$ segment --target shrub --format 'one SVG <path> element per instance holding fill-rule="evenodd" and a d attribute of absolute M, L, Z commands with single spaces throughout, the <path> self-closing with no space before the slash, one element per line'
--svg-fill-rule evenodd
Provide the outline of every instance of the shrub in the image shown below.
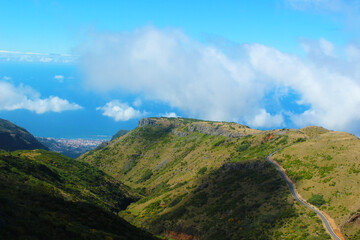
<path fill-rule="evenodd" d="M 179 203 L 180 203 L 184 196 L 185 195 L 181 195 L 177 197 L 171 202 L 170 201 L 169 207 L 173 207 L 177 205 Z"/>
<path fill-rule="evenodd" d="M 139 181 L 139 182 L 143 182 L 149 179 L 150 179 L 153 174 L 153 172 L 149 169 L 148 168 L 142 176 L 140 180 Z"/>
<path fill-rule="evenodd" d="M 312 196 L 309 200 L 308 198 L 308 201 L 309 203 L 318 207 L 319 207 L 326 203 L 326 202 L 323 197 L 323 195 L 317 194 L 313 195 Z"/>
<path fill-rule="evenodd" d="M 246 140 L 244 141 L 240 144 L 241 145 L 236 146 L 235 150 L 238 152 L 241 152 L 246 150 L 250 147 L 250 143 Z"/>
<path fill-rule="evenodd" d="M 284 145 L 288 143 L 287 139 L 288 141 L 288 136 L 287 135 L 283 135 L 278 138 L 280 140 L 275 144 L 278 145 L 282 145 L 280 144 Z"/>
<path fill-rule="evenodd" d="M 145 208 L 147 213 L 151 213 L 159 210 L 160 208 L 161 210 L 160 202 L 161 204 L 161 200 L 158 200 L 154 202 L 149 204 L 149 205 L 145 207 L 147 208 Z"/>
<path fill-rule="evenodd" d="M 301 142 L 305 142 L 307 140 L 304 138 L 299 138 L 294 142 L 298 143 Z"/>
<path fill-rule="evenodd" d="M 202 175 L 203 174 L 207 171 L 207 167 L 202 167 L 198 172 L 198 174 Z"/>
<path fill-rule="evenodd" d="M 214 148 L 221 145 L 225 143 L 225 138 L 224 138 L 222 139 L 221 139 L 217 141 L 213 144 L 213 148 Z"/>

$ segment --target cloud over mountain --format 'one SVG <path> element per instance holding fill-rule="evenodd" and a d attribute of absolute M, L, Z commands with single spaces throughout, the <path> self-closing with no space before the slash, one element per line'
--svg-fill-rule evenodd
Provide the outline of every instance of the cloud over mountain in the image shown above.
<path fill-rule="evenodd" d="M 360 93 L 359 70 L 360 58 L 358 46 L 353 44 L 339 49 L 330 42 L 323 38 L 319 40 L 305 40 L 300 42 L 308 56 L 301 57 L 281 52 L 274 48 L 255 43 L 232 46 L 232 52 L 237 54 L 228 55 L 219 47 L 199 42 L 189 37 L 181 31 L 174 29 L 159 29 L 152 27 L 145 27 L 132 32 L 100 34 L 82 49 L 80 60 L 86 76 L 86 84 L 95 91 L 105 92 L 119 89 L 142 95 L 147 99 L 161 101 L 179 109 L 190 116 L 213 120 L 239 121 L 257 127 L 277 127 L 286 125 L 286 120 L 298 127 L 310 124 L 320 125 L 332 129 L 354 131 L 360 122 Z M 286 102 L 281 99 L 293 98 L 294 92 L 298 98 L 295 103 L 295 109 L 285 109 Z M 338 51 L 344 53 L 337 56 Z"/>
<path fill-rule="evenodd" d="M 190 115 L 213 120 L 236 120 L 246 115 L 251 114 L 255 116 L 258 103 L 263 95 L 264 86 L 256 81 L 248 64 L 237 61 L 232 61 L 216 48 L 201 44 L 191 39 L 180 31 L 170 29 L 162 31 L 149 27 L 129 33 L 100 35 L 90 47 L 83 50 L 81 60 L 87 76 L 86 80 L 88 85 L 97 91 L 110 91 L 114 89 L 123 89 L 135 93 L 142 93 L 146 99 L 163 101 L 186 112 Z"/>

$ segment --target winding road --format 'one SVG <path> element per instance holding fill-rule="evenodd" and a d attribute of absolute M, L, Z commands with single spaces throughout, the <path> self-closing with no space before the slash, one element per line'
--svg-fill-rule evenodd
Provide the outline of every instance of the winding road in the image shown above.
<path fill-rule="evenodd" d="M 314 207 L 305 202 L 300 195 L 296 192 L 294 184 L 292 183 L 283 170 L 280 165 L 276 162 L 271 160 L 270 157 L 278 151 L 276 151 L 266 156 L 266 161 L 275 166 L 281 177 L 286 183 L 290 189 L 292 196 L 301 204 L 305 206 L 316 213 L 322 220 L 326 228 L 326 229 L 333 239 L 338 240 L 344 240 L 344 239 L 341 235 L 341 233 L 336 234 L 333 229 L 327 218 L 325 217 L 323 213 Z"/>

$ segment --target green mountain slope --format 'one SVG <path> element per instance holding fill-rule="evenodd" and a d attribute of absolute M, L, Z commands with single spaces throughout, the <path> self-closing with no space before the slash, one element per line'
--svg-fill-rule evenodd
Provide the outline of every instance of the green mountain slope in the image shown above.
<path fill-rule="evenodd" d="M 128 133 L 130 131 L 128 130 L 124 130 L 122 129 L 120 130 L 112 136 L 111 140 L 113 140 Z"/>
<path fill-rule="evenodd" d="M 0 152 L 0 239 L 154 239 L 151 235 L 136 228 L 117 216 L 117 212 L 127 207 L 128 204 L 136 200 L 129 192 L 127 187 L 103 172 L 89 165 L 64 156 L 59 154 L 42 150 L 25 150 L 12 152 Z"/>
<path fill-rule="evenodd" d="M 48 150 L 48 148 L 43 145 L 38 141 L 36 140 L 34 136 L 30 134 L 27 130 L 18 126 L 14 124 L 9 121 L 2 119 L 0 119 L 0 149 L 11 151 L 23 149 L 31 150 L 34 149 L 43 149 Z"/>
<path fill-rule="evenodd" d="M 291 146 L 280 151 L 274 155 L 274 159 L 278 161 L 286 169 L 289 176 L 296 183 L 299 193 L 306 199 L 314 199 L 313 195 L 317 195 L 320 200 L 319 202 L 320 208 L 332 216 L 338 225 L 342 228 L 342 232 L 346 235 L 347 239 L 360 239 L 360 226 L 359 222 L 360 204 L 360 140 L 356 137 L 350 134 L 342 132 L 326 131 L 316 127 L 309 127 L 299 130 L 307 134 L 311 131 L 310 138 L 305 142 Z"/>
<path fill-rule="evenodd" d="M 135 224 L 149 229 L 153 232 L 179 239 L 186 237 L 190 239 L 330 239 L 323 228 L 321 220 L 312 212 L 295 202 L 285 184 L 278 175 L 274 168 L 265 161 L 266 156 L 276 150 L 284 149 L 274 156 L 281 162 L 292 178 L 291 164 L 287 164 L 281 161 L 280 156 L 292 155 L 293 149 L 299 148 L 304 153 L 309 150 L 300 147 L 305 145 L 316 146 L 319 142 L 320 136 L 330 136 L 324 143 L 324 149 L 331 146 L 331 141 L 339 141 L 335 150 L 344 157 L 349 148 L 342 148 L 340 133 L 317 127 L 313 127 L 297 130 L 284 129 L 267 131 L 260 131 L 234 123 L 202 121 L 191 119 L 148 118 L 140 121 L 138 128 L 112 142 L 105 148 L 84 154 L 80 159 L 98 167 L 131 187 L 143 195 L 142 199 L 130 205 L 122 214 L 124 218 Z M 337 209 L 333 211 L 343 211 L 343 217 L 336 222 L 341 226 L 350 239 L 355 239 L 356 226 L 345 227 L 345 219 L 357 211 L 357 203 L 353 201 L 353 209 L 347 212 Z M 322 170 L 318 172 L 335 181 L 342 175 L 332 173 L 321 161 L 312 159 L 312 163 Z M 348 191 L 341 191 L 342 202 L 352 202 Z M 315 189 L 307 190 L 310 194 L 319 195 L 325 190 Z M 348 171 L 357 171 L 360 167 L 351 163 Z M 311 174 L 314 169 L 302 169 L 301 175 Z M 359 140 L 353 136 L 352 144 L 359 144 Z M 309 155 L 317 155 L 316 151 L 309 151 Z M 294 179 L 297 185 L 301 179 Z M 305 195 L 306 200 L 313 196 Z M 333 162 L 328 162 L 329 166 L 333 166 Z M 359 182 L 356 178 L 354 186 Z M 329 157 L 326 161 L 332 161 Z"/>

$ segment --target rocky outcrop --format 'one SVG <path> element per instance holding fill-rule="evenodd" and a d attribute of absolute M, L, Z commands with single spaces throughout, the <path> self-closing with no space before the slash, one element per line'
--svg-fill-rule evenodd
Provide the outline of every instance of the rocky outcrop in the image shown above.
<path fill-rule="evenodd" d="M 171 126 L 172 128 L 172 133 L 180 137 L 184 137 L 195 131 L 205 134 L 216 136 L 222 136 L 230 138 L 236 138 L 248 135 L 235 130 L 229 129 L 229 126 L 220 122 L 212 122 L 202 121 L 198 122 L 184 123 L 184 119 L 181 119 L 169 121 L 163 118 L 156 119 L 152 118 L 144 118 L 139 121 L 138 127 L 150 126 L 154 126 L 159 125 L 166 127 Z M 185 129 L 180 129 L 178 128 L 185 127 Z M 246 125 L 242 127 L 247 128 Z"/>
<path fill-rule="evenodd" d="M 172 133 L 177 136 L 180 137 L 184 137 L 190 134 L 190 132 L 178 131 L 176 129 L 172 129 Z"/>
<path fill-rule="evenodd" d="M 234 131 L 232 131 L 225 129 L 220 125 L 217 125 L 213 126 L 196 123 L 188 127 L 190 132 L 198 131 L 198 132 L 210 135 L 217 135 L 234 138 L 241 137 L 245 136 L 245 134 Z"/>
<path fill-rule="evenodd" d="M 156 125 L 156 120 L 149 118 L 144 118 L 140 119 L 140 120 L 138 124 L 138 127 L 148 126 L 148 125 L 152 126 Z"/>

